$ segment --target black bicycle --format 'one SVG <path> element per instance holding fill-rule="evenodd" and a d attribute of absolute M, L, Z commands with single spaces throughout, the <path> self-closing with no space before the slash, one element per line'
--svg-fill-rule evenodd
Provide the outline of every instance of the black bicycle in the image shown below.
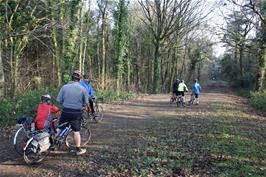
<path fill-rule="evenodd" d="M 101 97 L 96 99 L 93 101 L 94 107 L 94 111 L 96 112 L 92 113 L 92 111 L 89 106 L 88 108 L 83 110 L 83 114 L 82 116 L 86 125 L 88 122 L 88 120 L 98 123 L 98 122 L 102 121 L 104 113 L 103 115 L 103 108 L 101 104 L 99 104 L 99 102 L 103 102 L 103 98 Z"/>
<path fill-rule="evenodd" d="M 172 96 L 171 94 L 170 100 L 170 104 L 171 104 L 177 101 L 177 96 Z"/>
<path fill-rule="evenodd" d="M 18 128 L 13 138 L 13 145 L 16 151 L 19 155 L 23 155 L 23 150 L 25 146 L 28 139 L 37 133 L 34 128 L 33 130 L 32 127 L 32 123 L 34 123 L 34 119 L 32 117 L 26 116 L 24 116 L 17 119 L 17 126 Z"/>

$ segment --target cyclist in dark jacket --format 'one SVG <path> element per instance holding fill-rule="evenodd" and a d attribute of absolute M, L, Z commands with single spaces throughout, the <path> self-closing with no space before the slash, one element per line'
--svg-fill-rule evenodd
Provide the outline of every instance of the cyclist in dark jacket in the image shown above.
<path fill-rule="evenodd" d="M 176 96 L 178 96 L 178 86 L 180 81 L 178 80 L 180 79 L 176 79 L 174 83 L 173 82 L 172 94 L 173 92 L 173 97 Z"/>
<path fill-rule="evenodd" d="M 179 83 L 179 79 L 176 79 L 173 84 L 172 87 L 172 94 L 170 100 L 170 104 L 174 102 L 177 98 L 178 94 L 178 89 L 177 91 Z"/>

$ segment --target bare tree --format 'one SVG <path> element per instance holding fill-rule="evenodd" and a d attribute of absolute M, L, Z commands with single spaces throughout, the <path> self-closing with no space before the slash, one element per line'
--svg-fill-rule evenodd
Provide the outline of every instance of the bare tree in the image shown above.
<path fill-rule="evenodd" d="M 0 97 L 4 96 L 4 81 L 5 83 L 4 74 L 3 66 L 2 57 L 2 51 L 1 40 L 0 42 Z"/>
<path fill-rule="evenodd" d="M 225 18 L 227 24 L 227 28 L 225 29 L 221 29 L 224 31 L 224 35 L 223 42 L 227 43 L 228 45 L 229 46 L 233 48 L 234 52 L 234 57 L 235 63 L 240 65 L 239 66 L 240 76 L 243 76 L 243 57 L 246 44 L 248 40 L 248 35 L 250 31 L 254 29 L 254 24 L 252 23 L 254 18 L 255 17 L 251 14 L 244 14 L 239 11 L 233 11 L 233 13 L 228 15 L 229 16 Z"/>
<path fill-rule="evenodd" d="M 106 50 L 107 26 L 108 8 L 110 4 L 111 1 L 109 0 L 97 0 L 98 7 L 100 11 L 101 19 L 101 50 L 102 54 L 101 59 L 102 59 L 101 66 L 101 77 L 100 75 L 101 81 L 101 86 L 103 89 L 105 84 L 106 66 Z"/>
<path fill-rule="evenodd" d="M 233 0 L 228 0 L 228 2 L 232 3 L 242 8 L 244 13 L 247 9 L 257 15 L 260 20 L 260 31 L 262 35 L 265 35 L 266 33 L 266 12 L 265 14 L 266 8 L 265 10 L 266 1 L 262 0 L 244 0 L 241 4 L 239 1 Z M 262 91 L 265 77 L 266 57 L 266 46 L 265 48 L 266 42 L 264 38 L 261 41 L 261 55 L 259 59 L 259 65 L 258 70 L 256 76 L 256 90 L 258 91 Z"/>
<path fill-rule="evenodd" d="M 200 0 L 156 0 L 152 1 L 148 0 L 139 0 L 139 3 L 142 7 L 145 18 L 143 21 L 149 28 L 153 36 L 153 43 L 155 48 L 154 59 L 154 71 L 153 88 L 153 92 L 158 92 L 159 90 L 161 71 L 161 50 L 163 46 L 166 39 L 168 39 L 175 33 L 179 35 L 186 33 L 188 33 L 203 22 L 203 20 L 207 15 L 203 13 L 202 4 Z"/>

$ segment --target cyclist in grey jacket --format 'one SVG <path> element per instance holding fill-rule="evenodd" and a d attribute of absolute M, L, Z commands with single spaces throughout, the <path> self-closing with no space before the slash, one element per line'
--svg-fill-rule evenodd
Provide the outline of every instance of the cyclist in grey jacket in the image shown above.
<path fill-rule="evenodd" d="M 86 149 L 80 149 L 81 139 L 80 133 L 81 123 L 82 109 L 83 107 L 88 105 L 88 96 L 85 89 L 79 83 L 82 76 L 81 72 L 79 71 L 74 71 L 72 75 L 72 81 L 71 81 L 62 87 L 57 97 L 57 101 L 61 104 L 63 108 L 61 116 L 58 124 L 62 124 L 66 122 L 69 122 L 74 133 L 74 139 L 76 146 L 76 155 L 80 155 L 86 152 Z"/>

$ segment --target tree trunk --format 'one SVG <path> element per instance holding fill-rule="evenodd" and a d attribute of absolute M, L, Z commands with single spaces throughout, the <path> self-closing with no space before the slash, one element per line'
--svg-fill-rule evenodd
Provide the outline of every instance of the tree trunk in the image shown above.
<path fill-rule="evenodd" d="M 186 50 L 187 50 L 185 46 L 184 53 L 181 67 L 181 70 L 179 74 L 179 79 L 182 80 L 184 76 L 185 70 L 186 65 L 185 67 L 186 54 Z"/>
<path fill-rule="evenodd" d="M 83 50 L 86 50 L 83 47 L 84 43 L 83 36 L 82 18 L 82 7 L 83 7 L 82 5 L 79 9 L 79 13 L 77 21 L 79 21 L 79 33 L 80 39 L 79 37 L 80 42 L 79 51 L 79 69 L 83 74 L 84 72 L 84 67 L 83 54 Z"/>
<path fill-rule="evenodd" d="M 240 74 L 241 78 L 243 75 L 243 53 L 244 49 L 243 51 L 243 46 L 240 46 L 239 51 L 239 60 Z"/>
<path fill-rule="evenodd" d="M 82 68 L 84 73 L 85 69 L 85 62 L 86 58 L 87 46 L 88 41 L 86 38 L 83 51 L 83 57 L 82 55 L 83 60 L 82 58 L 83 64 L 83 68 Z M 90 64 L 89 65 L 90 67 Z"/>
<path fill-rule="evenodd" d="M 199 62 L 197 72 L 197 78 L 200 82 L 201 76 L 201 74 L 202 62 Z"/>
<path fill-rule="evenodd" d="M 84 72 L 84 67 L 83 62 L 84 64 L 83 60 L 83 56 L 82 58 L 83 52 L 83 42 L 81 38 L 80 44 L 79 57 L 79 69 L 83 74 Z"/>
<path fill-rule="evenodd" d="M 80 38 L 79 53 L 79 70 L 83 73 L 84 73 L 84 69 L 83 54 L 83 49 L 84 51 L 83 46 L 83 34 L 82 36 L 83 31 L 82 28 L 81 23 L 80 21 L 79 32 Z M 79 20 L 81 20 L 81 10 L 80 8 L 80 14 L 79 18 L 80 18 Z"/>
<path fill-rule="evenodd" d="M 11 43 L 12 53 L 10 56 L 10 63 L 12 63 L 11 71 L 11 75 L 13 80 L 12 85 L 13 83 L 12 92 L 11 96 L 15 96 L 20 89 L 19 80 L 20 82 L 20 64 L 21 56 L 28 42 L 28 38 L 25 36 L 21 38 L 10 38 Z"/>
<path fill-rule="evenodd" d="M 135 72 L 134 70 L 135 76 L 135 84 L 136 84 L 135 86 L 138 92 L 139 90 L 140 92 L 140 82 L 141 84 L 140 78 L 141 80 L 140 75 L 142 73 L 140 73 L 142 65 L 143 61 L 142 63 L 141 56 L 141 48 L 139 43 L 137 40 L 136 45 L 136 47 L 137 51 L 136 49 L 137 54 L 136 59 Z"/>
<path fill-rule="evenodd" d="M 9 57 L 10 71 L 9 75 L 10 81 L 8 91 L 9 96 L 13 97 L 14 93 L 14 71 L 13 67 L 14 69 L 13 64 L 14 66 L 13 58 L 14 48 L 12 47 L 14 44 L 13 40 L 11 37 L 10 40 L 10 46 L 11 44 Z M 9 43 L 7 40 L 6 42 L 6 47 L 10 48 L 9 47 Z"/>
<path fill-rule="evenodd" d="M 106 33 L 106 15 L 105 12 L 102 16 L 102 66 L 101 70 L 102 68 L 101 73 L 101 88 L 104 89 L 105 83 L 105 69 L 106 65 L 105 67 L 106 61 L 106 39 L 105 41 Z"/>
<path fill-rule="evenodd" d="M 260 57 L 259 62 L 259 66 L 256 76 L 256 91 L 263 91 L 264 87 L 262 86 L 264 86 L 265 74 L 265 69 L 266 53 L 266 48 L 264 48 L 263 51 L 263 53 Z"/>
<path fill-rule="evenodd" d="M 53 25 L 52 28 L 52 36 L 54 51 L 54 56 L 53 56 L 55 60 L 56 69 L 57 81 L 57 86 L 60 87 L 62 83 L 62 67 L 61 56 L 62 52 L 60 47 L 58 34 L 58 30 L 56 25 Z M 57 7 L 55 6 L 57 5 L 53 4 L 57 2 L 50 1 L 51 11 L 52 24 L 58 24 L 57 17 L 56 19 L 56 14 L 59 13 L 61 14 L 63 12 L 57 12 L 55 8 Z"/>
<path fill-rule="evenodd" d="M 168 88 L 168 92 L 170 92 L 172 87 L 173 82 L 175 79 L 175 72 L 176 74 L 175 70 L 176 66 L 175 68 L 175 62 L 171 62 L 173 63 L 170 67 L 170 77 L 169 84 L 167 90 Z"/>
<path fill-rule="evenodd" d="M 152 87 L 153 86 L 151 86 L 153 78 L 152 79 L 153 71 L 152 69 L 153 63 L 151 59 L 151 50 L 149 46 L 148 59 L 148 65 L 149 71 L 143 73 L 143 74 L 146 73 L 147 75 L 146 85 L 146 89 L 150 94 Z M 144 70 L 145 72 L 145 69 Z"/>
<path fill-rule="evenodd" d="M 259 60 L 259 67 L 256 76 L 256 90 L 259 91 L 263 91 L 264 87 L 265 76 L 266 56 L 266 19 L 265 21 L 266 17 L 264 14 L 264 20 L 262 22 L 261 27 L 262 39 L 261 50 L 262 48 L 261 54 Z M 265 6 L 262 6 L 264 11 Z M 266 5 L 266 2 L 264 2 L 264 5 Z"/>
<path fill-rule="evenodd" d="M 169 80 L 169 76 L 168 78 L 170 69 L 170 64 L 168 61 L 165 67 L 164 66 L 164 70 L 165 71 L 161 70 L 163 74 L 162 80 L 161 80 L 163 91 L 164 93 L 167 89 L 168 91 L 167 86 L 168 84 L 167 83 Z"/>
<path fill-rule="evenodd" d="M 178 52 L 176 48 L 175 51 L 173 53 L 172 59 L 171 72 L 171 76 L 168 88 L 169 91 L 173 90 L 172 89 L 172 85 L 174 81 L 174 80 L 179 79 L 174 77 L 178 77 L 177 73 L 178 61 L 177 57 L 178 53 L 177 55 Z"/>
<path fill-rule="evenodd" d="M 3 97 L 5 94 L 5 84 L 4 86 L 5 81 L 4 72 L 2 58 L 2 49 L 1 40 L 0 43 L 0 97 Z"/>
<path fill-rule="evenodd" d="M 256 91 L 263 91 L 263 85 L 265 74 L 265 68 L 259 68 L 257 73 L 256 76 Z"/>
<path fill-rule="evenodd" d="M 237 58 L 238 54 L 238 49 L 237 44 L 235 44 L 234 51 L 234 61 L 237 66 L 238 62 L 238 56 Z"/>
<path fill-rule="evenodd" d="M 14 59 L 14 69 L 13 67 L 14 71 L 14 96 L 16 95 L 19 89 L 19 83 L 18 85 L 19 77 L 19 56 L 15 54 Z"/>
<path fill-rule="evenodd" d="M 53 41 L 55 52 L 54 56 L 55 60 L 56 67 L 57 71 L 57 86 L 60 87 L 62 83 L 61 68 L 60 50 L 57 39 L 57 34 L 56 27 L 53 27 L 52 38 L 53 36 Z"/>
<path fill-rule="evenodd" d="M 131 80 L 131 70 L 132 72 L 131 66 L 131 62 L 129 58 L 127 61 L 127 87 L 130 88 Z"/>
<path fill-rule="evenodd" d="M 97 43 L 97 69 L 98 73 L 97 71 L 98 77 L 99 78 L 101 78 L 101 67 L 100 52 L 100 41 L 99 43 L 100 39 Z"/>
<path fill-rule="evenodd" d="M 158 93 L 159 91 L 160 82 L 161 70 L 161 59 L 160 57 L 161 53 L 160 49 L 161 51 L 161 41 L 157 39 L 154 45 L 155 45 L 154 66 L 154 70 L 153 87 L 153 93 Z"/>

